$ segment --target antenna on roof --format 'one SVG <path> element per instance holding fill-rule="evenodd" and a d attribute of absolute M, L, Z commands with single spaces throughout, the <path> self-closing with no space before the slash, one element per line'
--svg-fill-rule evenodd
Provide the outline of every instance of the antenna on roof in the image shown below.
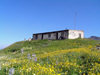
<path fill-rule="evenodd" d="M 77 12 L 75 12 L 74 19 L 74 28 L 76 31 L 76 22 Z"/>

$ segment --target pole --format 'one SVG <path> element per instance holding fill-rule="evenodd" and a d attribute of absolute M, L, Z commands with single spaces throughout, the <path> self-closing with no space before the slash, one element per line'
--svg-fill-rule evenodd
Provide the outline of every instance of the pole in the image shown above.
<path fill-rule="evenodd" d="M 75 12 L 74 19 L 74 28 L 76 31 L 76 22 L 77 12 Z"/>

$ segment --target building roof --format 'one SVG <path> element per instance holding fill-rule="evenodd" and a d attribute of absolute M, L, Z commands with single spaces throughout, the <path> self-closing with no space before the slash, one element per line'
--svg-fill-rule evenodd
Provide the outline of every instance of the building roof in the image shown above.
<path fill-rule="evenodd" d="M 44 34 L 53 33 L 58 32 L 69 31 L 69 29 L 65 29 L 67 30 L 62 30 L 49 32 L 37 33 L 33 34 L 33 35 Z M 73 30 L 76 31 L 81 31 L 84 32 L 82 30 Z"/>

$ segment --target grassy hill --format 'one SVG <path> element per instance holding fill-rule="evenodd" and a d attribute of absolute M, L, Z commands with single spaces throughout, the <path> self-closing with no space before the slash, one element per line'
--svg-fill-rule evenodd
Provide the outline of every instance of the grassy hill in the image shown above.
<path fill-rule="evenodd" d="M 14 69 L 14 75 L 93 75 L 99 75 L 100 73 L 100 51 L 95 48 L 96 44 L 98 44 L 100 41 L 91 40 L 85 39 L 76 39 L 74 40 L 41 40 L 25 41 L 17 42 L 6 48 L 0 51 L 0 75 L 8 75 L 10 73 L 9 70 L 13 71 Z M 23 51 L 20 50 L 24 49 L 23 50 Z"/>

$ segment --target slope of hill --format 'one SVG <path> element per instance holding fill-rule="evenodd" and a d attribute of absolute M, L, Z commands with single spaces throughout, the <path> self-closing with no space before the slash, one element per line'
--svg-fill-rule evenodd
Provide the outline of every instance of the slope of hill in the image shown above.
<path fill-rule="evenodd" d="M 95 74 L 94 75 L 100 74 L 100 51 L 95 49 L 96 44 L 100 41 L 84 39 L 77 39 L 75 40 L 41 40 L 25 41 L 17 42 L 8 47 L 3 50 L 0 51 L 0 75 L 5 75 L 10 73 L 14 73 L 14 75 L 84 75 L 90 74 L 89 75 Z M 12 72 L 9 72 L 10 71 Z"/>

